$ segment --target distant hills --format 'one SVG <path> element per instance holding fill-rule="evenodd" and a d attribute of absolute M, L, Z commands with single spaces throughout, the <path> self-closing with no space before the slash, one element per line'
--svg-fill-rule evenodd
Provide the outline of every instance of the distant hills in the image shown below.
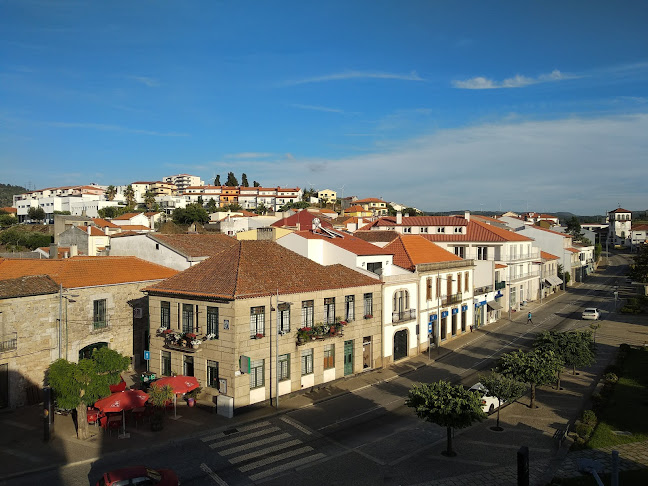
<path fill-rule="evenodd" d="M 16 186 L 8 184 L 4 184 L 0 183 L 0 207 L 5 207 L 13 205 L 13 195 L 20 194 L 27 192 L 27 189 L 21 186 Z"/>

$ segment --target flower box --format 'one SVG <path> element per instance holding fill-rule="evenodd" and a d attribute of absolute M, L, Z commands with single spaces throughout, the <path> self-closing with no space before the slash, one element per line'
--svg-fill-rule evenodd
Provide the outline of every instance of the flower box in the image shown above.
<path fill-rule="evenodd" d="M 258 333 L 253 337 L 256 339 L 262 339 L 264 336 L 264 334 Z"/>
<path fill-rule="evenodd" d="M 373 315 L 371 314 L 368 314 L 364 315 L 365 320 L 366 319 L 370 319 L 373 318 Z"/>

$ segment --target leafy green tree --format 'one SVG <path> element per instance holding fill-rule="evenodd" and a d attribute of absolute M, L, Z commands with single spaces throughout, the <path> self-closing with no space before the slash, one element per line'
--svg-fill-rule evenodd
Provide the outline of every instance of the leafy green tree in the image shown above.
<path fill-rule="evenodd" d="M 206 210 L 201 206 L 197 204 L 189 204 L 184 208 L 178 208 L 173 211 L 172 218 L 175 224 L 189 225 L 195 222 L 201 223 L 203 224 L 209 221 L 209 216 Z"/>
<path fill-rule="evenodd" d="M 267 214 L 268 210 L 264 203 L 260 203 L 256 208 L 254 211 L 256 214 L 263 215 Z"/>
<path fill-rule="evenodd" d="M 208 212 L 216 212 L 218 206 L 214 198 L 210 198 L 206 205 L 206 208 Z"/>
<path fill-rule="evenodd" d="M 204 207 L 204 201 L 202 195 L 199 195 L 197 199 L 197 204 L 203 207 Z"/>
<path fill-rule="evenodd" d="M 231 204 L 223 206 L 223 208 L 225 211 L 229 211 L 233 212 L 240 211 L 244 208 L 237 203 L 231 203 Z"/>
<path fill-rule="evenodd" d="M 253 187 L 260 187 L 260 183 L 256 181 L 253 181 Z"/>
<path fill-rule="evenodd" d="M 309 203 L 305 201 L 300 201 L 296 202 L 290 202 L 285 204 L 279 208 L 279 211 L 287 211 L 293 209 L 304 209 L 310 207 L 310 203 Z"/>
<path fill-rule="evenodd" d="M 247 175 L 244 173 L 242 173 L 241 186 L 245 187 L 249 187 L 248 178 L 247 180 Z"/>
<path fill-rule="evenodd" d="M 496 430 L 502 430 L 500 426 L 500 411 L 502 403 L 509 402 L 515 400 L 524 394 L 527 388 L 525 384 L 511 377 L 494 372 L 488 375 L 480 377 L 480 381 L 488 391 L 486 392 L 487 396 L 495 397 L 498 401 Z"/>
<path fill-rule="evenodd" d="M 132 185 L 128 185 L 126 189 L 124 191 L 124 196 L 127 208 L 131 208 L 131 209 L 135 207 L 135 193 L 132 187 Z"/>
<path fill-rule="evenodd" d="M 554 380 L 558 372 L 563 366 L 563 361 L 556 354 L 551 351 L 534 350 L 526 353 L 521 351 L 512 352 L 502 355 L 495 371 L 513 378 L 521 382 L 530 384 L 531 392 L 530 408 L 535 409 L 536 386 L 546 384 Z"/>
<path fill-rule="evenodd" d="M 158 431 L 162 429 L 164 425 L 164 408 L 169 401 L 173 400 L 174 394 L 172 387 L 168 385 L 161 387 L 153 383 L 148 392 L 149 396 L 149 400 L 155 408 L 155 414 L 151 421 L 151 430 Z"/>
<path fill-rule="evenodd" d="M 48 370 L 48 382 L 56 394 L 56 402 L 59 407 L 67 409 L 76 409 L 77 415 L 77 437 L 85 441 L 88 437 L 87 406 L 92 405 L 98 400 L 111 394 L 109 386 L 120 382 L 120 373 L 127 370 L 130 365 L 130 358 L 108 348 L 101 348 L 94 351 L 91 359 L 82 359 L 77 363 L 70 362 L 64 359 L 58 359 L 51 364 Z"/>
<path fill-rule="evenodd" d="M 17 218 L 10 214 L 0 214 L 0 228 L 7 228 L 14 225 L 18 222 Z"/>
<path fill-rule="evenodd" d="M 645 283 L 648 282 L 648 244 L 642 244 L 638 246 L 637 253 L 634 257 L 634 262 L 630 265 L 629 276 L 633 281 Z"/>
<path fill-rule="evenodd" d="M 598 261 L 602 252 L 602 245 L 599 243 L 598 242 L 595 246 L 594 251 L 594 258 L 595 262 L 599 262 Z"/>
<path fill-rule="evenodd" d="M 216 175 L 216 177 L 214 181 L 214 186 L 221 186 L 220 177 L 220 175 Z"/>
<path fill-rule="evenodd" d="M 579 220 L 575 216 L 567 221 L 566 226 L 566 233 L 572 235 L 573 241 L 577 242 L 581 242 L 584 236 L 581 230 L 581 226 Z"/>
<path fill-rule="evenodd" d="M 229 172 L 227 178 L 227 180 L 225 184 L 226 186 L 235 187 L 239 185 L 238 182 L 238 181 L 233 172 Z"/>
<path fill-rule="evenodd" d="M 56 210 L 52 212 L 54 213 L 52 214 L 57 215 L 71 215 L 71 212 L 69 211 L 60 211 Z"/>
<path fill-rule="evenodd" d="M 387 211 L 389 216 L 395 216 L 397 215 L 397 211 L 396 210 L 392 205 L 388 203 L 386 206 Z"/>
<path fill-rule="evenodd" d="M 558 356 L 563 361 L 566 366 L 571 366 L 574 375 L 576 367 L 585 367 L 591 365 L 595 360 L 595 350 L 593 340 L 593 336 L 591 331 L 570 331 L 566 332 L 546 331 L 538 335 L 534 342 L 534 348 L 544 351 L 551 351 Z M 557 375 L 557 388 L 560 389 L 560 369 Z"/>
<path fill-rule="evenodd" d="M 28 211 L 28 215 L 29 219 L 33 221 L 33 220 L 40 221 L 44 220 L 46 216 L 46 214 L 43 208 L 39 206 L 40 207 L 30 207 Z"/>
<path fill-rule="evenodd" d="M 409 214 L 409 216 L 416 216 L 422 213 L 416 209 L 411 207 L 409 207 L 404 209 L 403 208 L 402 215 Z"/>
<path fill-rule="evenodd" d="M 117 193 L 117 190 L 115 186 L 111 185 L 109 185 L 104 192 L 105 198 L 109 201 L 113 201 Z"/>
<path fill-rule="evenodd" d="M 122 208 L 115 206 L 107 206 L 107 207 L 99 209 L 98 212 L 99 217 L 106 219 L 111 219 L 116 217 L 123 213 Z"/>
<path fill-rule="evenodd" d="M 150 190 L 145 191 L 144 199 L 144 203 L 147 209 L 149 210 L 153 210 L 157 203 L 156 200 L 156 196 L 154 192 Z"/>
<path fill-rule="evenodd" d="M 416 384 L 409 390 L 405 405 L 415 409 L 417 416 L 424 420 L 446 428 L 447 434 L 447 449 L 444 453 L 449 456 L 455 456 L 452 441 L 452 429 L 457 428 L 464 428 L 469 426 L 485 417 L 479 397 L 462 386 L 453 385 L 444 380 L 432 383 Z"/>

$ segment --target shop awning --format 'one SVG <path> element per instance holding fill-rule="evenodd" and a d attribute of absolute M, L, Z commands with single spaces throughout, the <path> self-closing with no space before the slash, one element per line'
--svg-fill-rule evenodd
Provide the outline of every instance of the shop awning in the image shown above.
<path fill-rule="evenodd" d="M 491 301 L 487 302 L 487 306 L 492 310 L 500 310 L 502 309 L 502 305 L 498 303 L 499 302 L 492 300 L 494 301 Z"/>
<path fill-rule="evenodd" d="M 552 275 L 547 275 L 549 276 L 545 276 L 545 278 L 546 282 L 553 286 L 561 285 L 562 284 L 562 280 L 556 276 Z"/>

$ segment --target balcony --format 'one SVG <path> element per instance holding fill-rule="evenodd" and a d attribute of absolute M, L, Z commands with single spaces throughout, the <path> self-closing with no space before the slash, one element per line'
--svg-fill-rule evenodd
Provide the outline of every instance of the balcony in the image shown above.
<path fill-rule="evenodd" d="M 495 290 L 501 290 L 505 288 L 506 287 L 506 283 L 505 281 L 495 282 Z"/>
<path fill-rule="evenodd" d="M 302 327 L 297 330 L 297 345 L 302 345 L 315 340 L 321 340 L 329 338 L 341 337 L 343 334 L 344 327 L 348 324 L 347 321 L 341 320 L 331 324 L 321 324 L 310 327 Z"/>
<path fill-rule="evenodd" d="M 0 338 L 0 353 L 15 350 L 17 349 L 17 331 L 12 333 L 8 333 L 4 335 Z"/>
<path fill-rule="evenodd" d="M 523 280 L 527 280 L 533 278 L 538 278 L 539 276 L 539 272 L 535 271 L 537 272 L 531 272 L 510 276 L 509 283 L 515 283 Z"/>
<path fill-rule="evenodd" d="M 416 309 L 407 309 L 405 310 L 392 312 L 392 323 L 400 323 L 416 319 Z"/>
<path fill-rule="evenodd" d="M 456 304 L 460 303 L 462 300 L 462 293 L 457 293 L 455 294 L 448 295 L 442 297 L 442 305 L 445 306 Z"/>
<path fill-rule="evenodd" d="M 506 254 L 502 255 L 500 261 L 509 263 L 514 262 L 523 261 L 533 259 L 537 259 L 541 256 L 539 252 L 529 252 L 531 253 L 513 254 Z"/>
<path fill-rule="evenodd" d="M 108 328 L 109 326 L 109 322 L 107 318 L 103 319 L 94 319 L 93 322 L 93 328 L 91 328 L 95 331 L 100 331 Z"/>
<path fill-rule="evenodd" d="M 164 348 L 190 353 L 194 353 L 200 351 L 200 347 L 202 343 L 202 340 L 198 338 L 196 334 L 192 333 L 183 333 L 169 329 L 157 334 L 163 336 L 165 341 Z M 209 334 L 205 339 L 210 336 Z"/>
<path fill-rule="evenodd" d="M 493 286 L 491 285 L 487 285 L 489 286 L 485 286 L 477 288 L 474 289 L 473 294 L 474 295 L 486 294 L 487 293 L 493 291 Z"/>

